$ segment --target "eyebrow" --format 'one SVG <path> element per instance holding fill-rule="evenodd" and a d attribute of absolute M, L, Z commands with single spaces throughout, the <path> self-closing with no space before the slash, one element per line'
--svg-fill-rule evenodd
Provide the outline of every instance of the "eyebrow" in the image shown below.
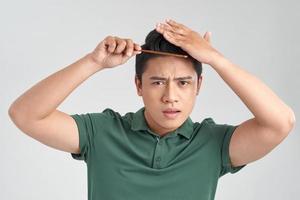
<path fill-rule="evenodd" d="M 190 80 L 193 78 L 190 76 L 187 76 L 183 77 L 177 77 L 173 80 Z M 153 76 L 148 79 L 155 80 L 167 80 L 167 78 L 155 76 Z"/>

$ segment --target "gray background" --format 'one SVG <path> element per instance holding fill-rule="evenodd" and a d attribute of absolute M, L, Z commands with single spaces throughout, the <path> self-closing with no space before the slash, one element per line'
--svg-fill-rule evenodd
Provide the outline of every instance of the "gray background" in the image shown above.
<path fill-rule="evenodd" d="M 85 163 L 72 159 L 69 153 L 53 149 L 34 140 L 20 131 L 10 120 L 7 113 L 9 105 L 21 94 L 42 79 L 74 62 L 95 48 L 96 45 L 108 35 L 132 38 L 135 42 L 142 44 L 147 33 L 154 28 L 155 24 L 167 18 L 171 18 L 203 34 L 207 31 L 212 31 L 212 44 L 229 59 L 262 80 L 281 98 L 292 107 L 297 117 L 299 113 L 299 75 L 299 18 L 300 3 L 296 1 L 264 1 L 254 0 L 245 2 L 232 0 L 222 1 L 160 1 L 156 0 L 150 1 L 42 1 L 27 0 L 29 1 L 7 1 L 1 3 L 0 12 L 1 35 L 0 39 L 1 93 L 1 125 L 0 144 L 1 148 L 0 181 L 0 199 L 23 199 L 72 199 L 76 200 L 87 199 L 87 176 Z M 233 199 L 251 200 L 256 199 L 270 199 L 277 200 L 286 199 L 297 200 L 300 195 L 300 164 L 299 160 L 300 144 L 299 127 L 297 125 L 287 138 L 267 156 L 250 164 L 236 174 L 228 174 L 220 179 L 216 194 L 216 200 Z M 77 88 L 58 108 L 68 114 L 94 112 L 99 112 L 108 107 L 112 108 L 124 115 L 128 111 L 136 112 L 143 104 L 142 99 L 137 96 L 134 85 L 134 57 L 125 64 L 119 67 L 97 73 Z M 213 117 L 217 123 L 237 124 L 253 116 L 248 109 L 209 65 L 204 65 L 204 80 L 192 116 L 193 121 L 200 121 L 206 117 Z"/>

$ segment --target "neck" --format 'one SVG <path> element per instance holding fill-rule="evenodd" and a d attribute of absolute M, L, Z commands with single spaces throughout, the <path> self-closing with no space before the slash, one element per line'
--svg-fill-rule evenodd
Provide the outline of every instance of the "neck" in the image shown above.
<path fill-rule="evenodd" d="M 147 125 L 149 126 L 150 130 L 160 135 L 161 136 L 163 136 L 172 131 L 177 130 L 175 129 L 167 129 L 161 126 L 153 120 L 153 119 L 149 114 L 145 108 L 144 112 L 144 116 L 146 120 Z"/>

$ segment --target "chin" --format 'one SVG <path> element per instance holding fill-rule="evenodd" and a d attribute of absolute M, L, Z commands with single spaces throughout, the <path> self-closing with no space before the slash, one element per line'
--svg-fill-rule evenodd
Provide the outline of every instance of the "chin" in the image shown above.
<path fill-rule="evenodd" d="M 172 128 L 176 128 L 180 127 L 183 122 L 184 122 L 184 118 L 183 120 L 182 117 L 178 117 L 174 119 L 169 119 L 164 116 L 163 117 L 163 113 L 162 116 L 160 116 L 158 121 L 156 122 L 158 123 L 163 127 L 165 127 L 169 129 Z"/>

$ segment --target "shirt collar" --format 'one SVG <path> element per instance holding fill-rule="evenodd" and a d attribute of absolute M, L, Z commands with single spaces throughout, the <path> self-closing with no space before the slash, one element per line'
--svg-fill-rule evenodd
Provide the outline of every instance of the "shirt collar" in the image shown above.
<path fill-rule="evenodd" d="M 131 125 L 131 129 L 135 131 L 142 130 L 151 131 L 148 126 L 144 116 L 144 113 L 145 107 L 141 107 L 135 114 L 134 112 Z M 190 117 L 188 117 L 184 123 L 178 128 L 174 131 L 173 131 L 175 135 L 179 134 L 185 137 L 186 139 L 190 139 L 192 135 L 193 131 L 193 124 L 194 124 Z"/>

